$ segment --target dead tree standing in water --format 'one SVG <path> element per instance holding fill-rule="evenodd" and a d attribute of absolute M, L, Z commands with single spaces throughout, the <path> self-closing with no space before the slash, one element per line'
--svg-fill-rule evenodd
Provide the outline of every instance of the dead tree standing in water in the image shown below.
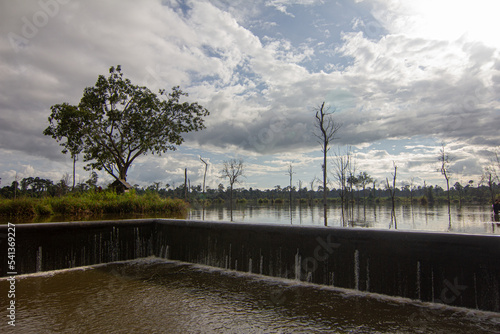
<path fill-rule="evenodd" d="M 233 221 L 233 187 L 234 183 L 239 182 L 238 178 L 243 175 L 244 166 L 242 160 L 232 159 L 228 161 L 224 161 L 223 168 L 221 172 L 221 178 L 229 178 L 230 188 L 230 209 L 231 221 Z"/>
<path fill-rule="evenodd" d="M 397 224 L 395 212 L 395 200 L 396 186 L 397 170 L 397 166 L 395 162 L 394 165 L 394 170 L 392 183 L 392 187 L 390 186 L 388 178 L 386 178 L 386 186 L 390 193 L 392 206 L 391 211 L 391 227 L 394 221 L 394 228 L 397 229 Z"/>
<path fill-rule="evenodd" d="M 203 184 L 202 193 L 202 197 L 203 205 L 202 203 L 203 215 L 203 221 L 205 217 L 205 207 L 206 203 L 205 192 L 205 186 L 206 176 L 208 165 L 208 164 L 205 160 L 204 161 L 200 155 L 200 159 L 204 164 L 205 165 L 204 172 Z"/>
<path fill-rule="evenodd" d="M 315 134 L 321 146 L 321 150 L 323 153 L 323 162 L 322 166 L 323 176 L 323 196 L 324 218 L 324 225 L 327 226 L 327 195 L 328 191 L 327 182 L 327 153 L 330 148 L 330 144 L 335 138 L 335 133 L 341 128 L 341 124 L 333 121 L 333 115 L 334 111 L 329 111 L 329 107 L 325 106 L 325 101 L 320 106 L 315 109 L 316 112 L 315 117 L 316 121 L 315 126 L 317 130 Z"/>
<path fill-rule="evenodd" d="M 447 188 L 447 200 L 448 208 L 449 224 L 449 228 L 451 228 L 451 206 L 450 191 L 449 187 L 450 173 L 450 159 L 448 155 L 445 151 L 445 144 L 443 143 L 439 154 L 439 158 L 438 159 L 441 164 L 440 173 L 445 177 Z"/>

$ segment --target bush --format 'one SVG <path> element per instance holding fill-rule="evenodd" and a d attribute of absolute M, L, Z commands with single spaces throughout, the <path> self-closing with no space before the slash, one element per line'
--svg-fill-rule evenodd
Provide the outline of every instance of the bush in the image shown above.
<path fill-rule="evenodd" d="M 97 216 L 101 214 L 119 214 L 155 212 L 175 216 L 185 215 L 189 205 L 180 199 L 166 199 L 162 198 L 156 193 L 148 193 L 143 196 L 138 196 L 133 192 L 119 195 L 106 191 L 104 192 L 90 192 L 82 194 L 71 194 L 66 196 L 42 199 L 34 198 L 21 198 L 13 200 L 0 200 L 0 215 L 7 216 L 21 216 L 25 217 L 46 216 L 56 214 L 67 216 Z"/>
<path fill-rule="evenodd" d="M 33 199 L 25 198 L 17 198 L 19 199 L 5 200 L 0 201 L 0 214 L 5 216 L 24 217 L 31 217 L 35 216 L 36 212 L 33 203 Z"/>
<path fill-rule="evenodd" d="M 54 213 L 52 208 L 50 204 L 42 203 L 36 203 L 35 206 L 35 211 L 36 215 L 41 216 L 49 216 L 53 214 Z"/>

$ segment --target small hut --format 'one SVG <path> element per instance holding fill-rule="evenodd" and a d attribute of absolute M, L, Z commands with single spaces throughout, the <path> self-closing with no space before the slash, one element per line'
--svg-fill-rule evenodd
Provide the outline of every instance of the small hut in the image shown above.
<path fill-rule="evenodd" d="M 131 188 L 132 189 L 133 188 L 129 183 L 122 179 L 118 179 L 114 181 L 110 186 L 112 188 L 116 191 L 117 194 L 121 194 L 129 192 Z"/>

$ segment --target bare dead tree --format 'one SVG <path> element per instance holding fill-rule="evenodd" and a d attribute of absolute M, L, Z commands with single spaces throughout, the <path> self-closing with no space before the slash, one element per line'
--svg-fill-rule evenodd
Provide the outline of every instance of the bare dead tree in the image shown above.
<path fill-rule="evenodd" d="M 490 191 L 491 199 L 493 205 L 495 202 L 495 193 L 493 185 L 500 180 L 498 173 L 500 169 L 500 156 L 498 148 L 493 154 L 493 158 L 491 160 L 490 164 L 484 168 L 480 183 L 481 184 L 487 184 Z"/>
<path fill-rule="evenodd" d="M 495 176 L 497 181 L 500 181 L 500 178 L 498 174 L 497 175 L 497 171 L 500 171 L 500 148 L 497 148 L 494 153 L 494 160 L 493 164 L 496 165 L 495 170 Z"/>
<path fill-rule="evenodd" d="M 228 161 L 224 161 L 223 168 L 221 171 L 221 178 L 228 178 L 230 185 L 230 209 L 231 221 L 233 221 L 233 185 L 238 182 L 239 182 L 239 178 L 243 176 L 244 170 L 244 165 L 243 160 L 232 159 Z"/>
<path fill-rule="evenodd" d="M 321 150 L 323 153 L 323 162 L 322 166 L 323 176 L 323 196 L 324 218 L 324 225 L 327 226 L 327 194 L 328 190 L 327 185 L 327 154 L 330 148 L 330 144 L 335 138 L 336 132 L 341 128 L 341 124 L 334 121 L 333 116 L 334 111 L 330 111 L 330 107 L 326 106 L 324 101 L 319 107 L 315 108 L 315 126 L 317 130 L 315 134 L 321 146 Z"/>
<path fill-rule="evenodd" d="M 203 186 L 202 190 L 203 196 L 204 198 L 205 192 L 205 186 L 206 176 L 207 172 L 208 164 L 205 160 L 204 161 L 200 155 L 200 160 L 204 163 L 205 167 L 204 171 Z"/>
<path fill-rule="evenodd" d="M 343 222 L 344 227 L 346 222 L 345 215 L 345 205 L 347 200 L 348 186 L 347 188 L 348 172 L 350 170 L 351 158 L 351 151 L 350 147 L 347 147 L 345 153 L 338 152 L 334 161 L 334 175 L 339 187 L 339 195 L 341 199 L 342 222 Z"/>
<path fill-rule="evenodd" d="M 351 218 L 355 217 L 354 216 L 354 202 L 355 204 L 354 195 L 354 187 L 357 183 L 358 181 L 355 175 L 356 173 L 356 163 L 355 156 L 351 155 L 348 166 L 348 176 L 347 180 L 348 188 L 348 193 L 350 196 L 350 200 L 346 200 L 346 206 L 350 215 Z M 351 203 L 350 213 L 349 211 L 349 202 Z"/>
<path fill-rule="evenodd" d="M 413 204 L 413 192 L 415 189 L 414 181 L 414 177 L 413 177 L 411 178 L 410 179 L 409 185 L 410 195 L 410 201 L 412 207 Z"/>
<path fill-rule="evenodd" d="M 288 168 L 287 175 L 289 175 L 290 181 L 289 198 L 290 204 L 290 208 L 292 204 L 292 189 L 293 191 L 292 182 L 292 175 L 296 173 L 293 172 L 293 168 L 292 163 L 290 163 Z"/>
<path fill-rule="evenodd" d="M 310 191 L 309 202 L 309 206 L 312 206 L 314 201 L 314 186 L 316 182 L 318 179 L 315 175 L 314 177 L 310 182 Z"/>
<path fill-rule="evenodd" d="M 391 227 L 394 222 L 394 226 L 396 230 L 397 228 L 397 224 L 395 212 L 395 198 L 396 186 L 397 170 L 397 166 L 395 162 L 393 162 L 394 170 L 392 181 L 392 188 L 389 183 L 389 179 L 387 177 L 386 180 L 386 186 L 389 191 L 391 198 L 392 207 L 391 212 Z"/>
<path fill-rule="evenodd" d="M 200 155 L 200 159 L 204 164 L 205 165 L 203 182 L 202 195 L 203 199 L 202 197 L 202 217 L 203 221 L 205 217 L 205 207 L 206 203 L 205 196 L 205 186 L 206 176 L 208 165 L 208 164 L 205 160 L 204 161 Z"/>
<path fill-rule="evenodd" d="M 72 153 L 73 163 L 73 178 L 72 191 L 74 191 L 76 182 L 76 161 L 78 161 L 78 154 L 74 153 Z"/>
<path fill-rule="evenodd" d="M 290 219 L 291 224 L 292 222 L 292 200 L 293 202 L 292 195 L 293 188 L 292 183 L 292 177 L 294 173 L 293 170 L 292 163 L 289 163 L 289 165 L 287 173 L 288 174 L 290 178 L 289 195 L 289 205 Z M 299 186 L 299 190 L 300 192 L 300 188 Z"/>
<path fill-rule="evenodd" d="M 184 177 L 185 175 L 184 180 L 184 198 L 186 202 L 188 198 L 188 188 L 187 179 L 188 181 L 187 174 L 187 168 L 185 168 Z"/>
<path fill-rule="evenodd" d="M 445 177 L 447 188 L 447 200 L 448 208 L 449 224 L 450 229 L 451 227 L 451 202 L 450 197 L 449 182 L 451 175 L 449 168 L 450 168 L 450 164 L 451 160 L 445 150 L 445 145 L 446 144 L 442 143 L 442 147 L 439 154 L 438 160 L 441 164 L 440 170 L 441 174 Z"/>
<path fill-rule="evenodd" d="M 450 202 L 449 181 L 451 176 L 450 169 L 449 171 L 451 161 L 448 155 L 445 150 L 445 145 L 443 142 L 439 155 L 438 160 L 441 164 L 440 171 L 441 173 L 445 178 L 447 186 L 448 198 L 448 203 L 451 203 Z"/>
<path fill-rule="evenodd" d="M 299 180 L 298 183 L 298 189 L 299 201 L 299 205 L 301 204 L 302 194 L 302 187 L 303 183 L 302 180 Z"/>
<path fill-rule="evenodd" d="M 481 177 L 481 179 L 478 185 L 487 185 L 490 192 L 491 200 L 494 205 L 495 201 L 495 195 L 494 186 L 496 177 L 496 173 L 495 169 L 493 165 L 489 165 L 489 166 L 484 167 L 483 173 Z"/>

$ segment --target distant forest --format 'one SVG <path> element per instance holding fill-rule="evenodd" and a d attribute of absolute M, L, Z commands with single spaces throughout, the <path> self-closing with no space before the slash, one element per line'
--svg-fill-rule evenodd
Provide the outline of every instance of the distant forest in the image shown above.
<path fill-rule="evenodd" d="M 62 196 L 74 193 L 105 191 L 112 191 L 97 186 L 97 173 L 92 173 L 89 179 L 72 187 L 67 176 L 56 183 L 50 180 L 37 177 L 29 177 L 0 188 L 0 194 L 1 198 L 32 197 L 47 197 Z M 318 181 L 310 187 L 282 187 L 278 185 L 272 189 L 234 188 L 233 197 L 236 202 L 244 203 L 248 201 L 263 204 L 274 204 L 293 203 L 302 203 L 311 204 L 322 201 L 323 189 Z M 150 192 L 158 193 L 161 197 L 185 199 L 190 202 L 198 202 L 223 203 L 230 201 L 230 189 L 221 183 L 217 188 L 206 187 L 204 193 L 201 185 L 186 185 L 182 184 L 174 188 L 170 185 L 157 182 L 147 187 L 140 187 L 136 184 L 133 190 L 136 194 L 141 195 Z M 452 203 L 461 203 L 489 204 L 500 191 L 500 185 L 495 183 L 479 184 L 470 181 L 465 186 L 457 182 L 450 188 L 450 199 Z M 418 186 L 407 185 L 395 189 L 396 202 L 427 204 L 440 203 L 446 203 L 448 199 L 447 191 L 439 186 Z M 347 190 L 346 199 L 349 203 L 382 203 L 391 199 L 390 189 L 370 186 L 366 186 L 364 189 L 354 184 Z M 334 203 L 341 202 L 341 189 L 328 189 L 328 201 Z"/>

